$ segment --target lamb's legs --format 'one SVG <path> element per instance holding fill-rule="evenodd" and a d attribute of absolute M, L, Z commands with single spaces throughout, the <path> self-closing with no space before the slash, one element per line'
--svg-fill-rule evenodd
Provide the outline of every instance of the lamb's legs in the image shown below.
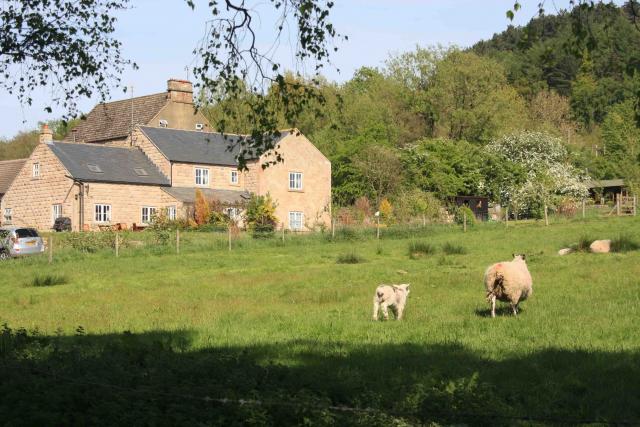
<path fill-rule="evenodd" d="M 511 304 L 511 305 L 513 312 L 514 316 L 517 316 L 517 304 Z"/>
<path fill-rule="evenodd" d="M 389 319 L 388 308 L 388 304 L 385 302 L 383 302 L 382 305 L 382 310 L 385 321 Z"/>
<path fill-rule="evenodd" d="M 380 305 L 377 299 L 374 299 L 373 312 L 372 320 L 376 321 L 379 319 L 378 315 L 379 309 L 379 305 Z"/>
<path fill-rule="evenodd" d="M 403 308 L 401 307 L 397 307 L 396 310 L 397 313 L 396 320 L 401 320 L 403 316 Z"/>
<path fill-rule="evenodd" d="M 491 295 L 490 297 L 491 311 L 491 317 L 494 318 L 495 318 L 496 297 L 495 295 Z"/>

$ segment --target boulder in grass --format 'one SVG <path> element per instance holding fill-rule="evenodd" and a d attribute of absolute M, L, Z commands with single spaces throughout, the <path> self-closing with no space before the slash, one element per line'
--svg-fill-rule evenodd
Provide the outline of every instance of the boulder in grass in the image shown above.
<path fill-rule="evenodd" d="M 558 255 L 563 256 L 563 255 L 567 255 L 574 252 L 574 249 L 570 248 L 564 248 L 558 251 Z"/>
<path fill-rule="evenodd" d="M 590 244 L 590 251 L 593 253 L 609 253 L 611 249 L 611 240 L 596 240 Z"/>

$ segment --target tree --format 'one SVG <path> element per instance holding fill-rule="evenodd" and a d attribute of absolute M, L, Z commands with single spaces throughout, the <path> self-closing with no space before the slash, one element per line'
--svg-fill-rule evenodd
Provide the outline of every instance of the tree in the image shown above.
<path fill-rule="evenodd" d="M 527 131 L 508 135 L 491 142 L 485 149 L 487 155 L 494 156 L 497 161 L 506 165 L 514 163 L 510 168 L 518 167 L 527 173 L 525 179 L 520 182 L 503 182 L 504 187 L 500 189 L 504 201 L 523 212 L 534 213 L 544 206 L 552 206 L 558 196 L 563 197 L 585 198 L 588 193 L 585 182 L 589 177 L 574 168 L 568 160 L 568 154 L 560 139 L 549 134 L 538 132 Z"/>
<path fill-rule="evenodd" d="M 120 82 L 120 75 L 126 66 L 134 64 L 121 56 L 122 43 L 114 38 L 116 18 L 113 14 L 127 8 L 129 0 L 86 0 L 82 1 L 64 0 L 10 0 L 4 1 L 0 11 L 0 76 L 0 87 L 17 96 L 21 103 L 32 104 L 31 92 L 40 87 L 48 87 L 51 91 L 51 104 L 45 108 L 50 112 L 53 104 L 61 105 L 68 110 L 64 118 L 69 118 L 77 114 L 77 101 L 79 97 L 90 97 L 96 92 L 103 102 L 109 97 L 111 84 Z"/>
<path fill-rule="evenodd" d="M 427 101 L 434 117 L 433 135 L 447 138 L 486 142 L 510 130 L 525 128 L 527 115 L 523 101 L 513 88 L 508 85 L 503 67 L 494 60 L 480 57 L 473 53 L 454 50 L 447 55 L 445 59 L 438 63 L 427 95 Z"/>
<path fill-rule="evenodd" d="M 195 189 L 195 220 L 198 225 L 203 225 L 208 223 L 211 213 L 211 207 L 209 201 L 207 201 L 200 189 Z"/>
<path fill-rule="evenodd" d="M 399 157 L 392 149 L 385 147 L 373 145 L 362 151 L 356 159 L 355 165 L 364 178 L 376 202 L 376 207 L 379 207 L 382 199 L 394 194 L 402 181 L 403 175 L 403 171 L 402 164 Z"/>

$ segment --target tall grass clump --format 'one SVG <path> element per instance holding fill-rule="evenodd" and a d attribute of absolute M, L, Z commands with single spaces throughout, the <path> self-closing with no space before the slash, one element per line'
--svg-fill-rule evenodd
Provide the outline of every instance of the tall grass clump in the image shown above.
<path fill-rule="evenodd" d="M 428 243 L 424 242 L 412 242 L 409 244 L 408 253 L 410 258 L 413 259 L 419 258 L 421 256 L 433 254 L 436 251 L 434 246 Z"/>
<path fill-rule="evenodd" d="M 61 275 L 53 275 L 48 274 L 44 275 L 37 275 L 30 281 L 29 286 L 36 287 L 47 287 L 61 285 L 66 284 L 67 280 L 65 276 Z"/>
<path fill-rule="evenodd" d="M 347 253 L 341 254 L 339 255 L 336 262 L 339 264 L 356 264 L 361 263 L 365 261 L 364 258 L 363 258 L 354 252 L 349 252 L 351 253 Z"/>
<path fill-rule="evenodd" d="M 444 253 L 448 255 L 460 255 L 465 254 L 467 253 L 467 249 L 465 247 L 448 242 L 442 246 L 442 248 Z"/>
<path fill-rule="evenodd" d="M 570 248 L 577 252 L 590 252 L 590 246 L 593 241 L 596 240 L 591 236 L 586 235 L 582 235 L 579 239 L 578 242 L 573 244 L 569 245 Z"/>
<path fill-rule="evenodd" d="M 621 235 L 614 239 L 612 239 L 610 248 L 611 252 L 624 252 L 635 251 L 640 249 L 640 244 L 636 241 L 628 237 Z"/>

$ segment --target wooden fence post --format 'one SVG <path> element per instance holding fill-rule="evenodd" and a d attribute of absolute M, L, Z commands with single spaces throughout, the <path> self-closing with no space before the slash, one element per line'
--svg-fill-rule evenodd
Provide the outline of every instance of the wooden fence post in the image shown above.
<path fill-rule="evenodd" d="M 231 251 L 232 249 L 232 243 L 231 228 L 231 224 L 228 224 L 228 250 Z"/>
<path fill-rule="evenodd" d="M 335 238 L 335 218 L 332 217 L 331 219 L 331 223 L 332 231 L 331 229 L 332 236 L 332 240 L 336 239 Z"/>
<path fill-rule="evenodd" d="M 634 195 L 633 200 L 633 216 L 636 216 L 637 212 L 637 196 Z"/>
<path fill-rule="evenodd" d="M 586 217 L 585 205 L 586 205 L 585 199 L 583 197 L 582 202 L 582 218 L 585 219 Z"/>
<path fill-rule="evenodd" d="M 509 221 L 509 206 L 505 207 L 505 223 L 506 227 L 508 227 Z"/>
<path fill-rule="evenodd" d="M 617 212 L 617 216 L 620 216 L 621 214 L 621 194 L 617 194 L 616 197 L 617 201 L 616 206 Z"/>
<path fill-rule="evenodd" d="M 49 247 L 48 256 L 49 256 L 48 261 L 49 264 L 52 264 L 53 258 L 53 237 L 50 235 L 48 239 L 48 243 Z"/>
<path fill-rule="evenodd" d="M 117 232 L 115 235 L 115 255 L 117 259 L 119 256 L 119 236 Z"/>
<path fill-rule="evenodd" d="M 548 216 L 548 207 L 546 203 L 544 205 L 544 213 L 545 225 L 547 226 L 549 225 Z"/>
<path fill-rule="evenodd" d="M 283 222 L 282 227 L 282 241 L 284 245 L 285 242 L 285 225 Z"/>
<path fill-rule="evenodd" d="M 176 253 L 179 254 L 180 254 L 180 231 L 178 228 L 176 231 Z"/>
<path fill-rule="evenodd" d="M 377 221 L 377 234 L 376 236 L 378 240 L 380 237 L 380 217 L 378 214 Z"/>
<path fill-rule="evenodd" d="M 463 232 L 466 232 L 467 230 L 467 217 L 466 212 L 463 212 Z"/>

